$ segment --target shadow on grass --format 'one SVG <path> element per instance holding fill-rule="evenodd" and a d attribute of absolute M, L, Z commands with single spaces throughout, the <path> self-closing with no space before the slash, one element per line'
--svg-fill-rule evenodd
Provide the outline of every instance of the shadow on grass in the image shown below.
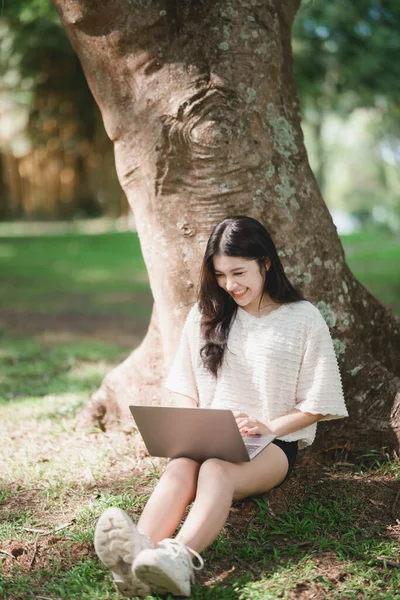
<path fill-rule="evenodd" d="M 395 598 L 399 582 L 398 570 L 386 568 L 380 557 L 396 560 L 400 536 L 393 505 L 398 491 L 398 471 L 377 469 L 339 468 L 332 465 L 328 468 L 297 467 L 293 477 L 281 488 L 263 496 L 235 503 L 222 533 L 203 554 L 205 569 L 199 575 L 191 597 L 200 600 L 225 600 L 279 598 L 284 593 L 287 598 L 309 598 L 305 594 L 315 593 L 315 598 L 342 598 L 344 590 L 354 590 L 354 597 L 363 590 L 364 597 Z M 143 474 L 117 481 L 111 475 L 92 491 L 71 490 L 71 508 L 75 508 L 74 523 L 64 531 L 50 537 L 30 534 L 27 538 L 13 542 L 11 529 L 1 547 L 17 557 L 2 556 L 4 577 L 0 587 L 0 596 L 5 599 L 26 599 L 42 596 L 81 600 L 98 598 L 113 599 L 119 597 L 113 592 L 109 572 L 97 561 L 91 542 L 95 521 L 107 506 L 116 505 L 138 516 L 155 482 L 155 477 Z M 25 507 L 25 522 L 33 522 L 36 506 L 31 499 L 24 502 L 24 492 L 19 490 L 19 505 Z M 4 496 L 0 507 L 3 520 L 7 518 L 7 506 L 14 492 L 11 487 Z"/>
<path fill-rule="evenodd" d="M 0 368 L 3 373 L 0 384 L 0 402 L 16 400 L 20 398 L 79 393 L 84 392 L 91 393 L 100 384 L 105 372 L 120 362 L 125 358 L 127 351 L 122 351 L 119 345 L 99 341 L 91 342 L 72 342 L 59 345 L 55 344 L 47 345 L 30 340 L 3 336 L 0 353 Z"/>
<path fill-rule="evenodd" d="M 114 233 L 92 236 L 80 233 L 60 236 L 0 238 L 0 267 L 2 286 L 0 293 L 0 308 L 15 305 L 16 299 L 20 308 L 29 310 L 35 307 L 46 307 L 49 312 L 53 312 L 53 300 L 59 296 L 62 306 L 64 297 L 85 295 L 86 301 L 82 308 L 84 313 L 98 297 L 106 294 L 143 292 L 149 289 L 145 266 L 142 256 L 138 236 L 134 233 Z"/>

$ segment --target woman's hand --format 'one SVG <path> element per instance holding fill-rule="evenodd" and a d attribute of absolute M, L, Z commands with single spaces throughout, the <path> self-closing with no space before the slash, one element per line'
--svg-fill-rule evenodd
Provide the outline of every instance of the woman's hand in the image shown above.
<path fill-rule="evenodd" d="M 241 412 L 234 412 L 233 414 L 236 420 L 237 425 L 241 434 L 252 435 L 269 435 L 273 434 L 273 433 L 267 424 L 262 423 L 253 417 L 251 417 L 245 413 Z"/>

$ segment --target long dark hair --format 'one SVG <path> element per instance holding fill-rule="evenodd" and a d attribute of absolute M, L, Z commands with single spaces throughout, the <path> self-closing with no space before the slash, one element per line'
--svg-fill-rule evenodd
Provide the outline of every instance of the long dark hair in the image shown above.
<path fill-rule="evenodd" d="M 255 219 L 245 216 L 236 216 L 225 219 L 214 228 L 208 241 L 201 269 L 198 303 L 201 314 L 201 331 L 206 342 L 200 352 L 204 365 L 215 377 L 222 362 L 228 338 L 230 326 L 237 311 L 237 305 L 233 298 L 224 290 L 220 287 L 216 279 L 213 261 L 214 256 L 221 256 L 239 257 L 257 261 L 261 272 L 265 276 L 264 289 L 275 302 L 282 304 L 297 302 L 305 299 L 301 293 L 295 289 L 286 276 L 275 246 L 270 235 L 262 224 Z M 272 261 L 268 272 L 265 267 L 267 257 Z"/>

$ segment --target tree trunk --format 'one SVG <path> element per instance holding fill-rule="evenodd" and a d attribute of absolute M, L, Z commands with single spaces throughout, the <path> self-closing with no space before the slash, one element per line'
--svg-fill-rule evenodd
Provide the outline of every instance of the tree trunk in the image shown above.
<path fill-rule="evenodd" d="M 118 177 L 133 209 L 155 303 L 152 320 L 144 342 L 125 362 L 107 376 L 90 404 L 90 415 L 105 428 L 113 428 L 130 423 L 127 406 L 131 403 L 163 403 L 162 380 L 174 354 L 187 311 L 195 300 L 200 262 L 211 228 L 228 215 L 246 214 L 261 220 L 272 234 L 289 277 L 321 311 L 330 327 L 340 364 L 350 418 L 320 426 L 316 445 L 325 447 L 348 442 L 360 446 L 396 446 L 400 440 L 398 339 L 399 322 L 391 310 L 369 294 L 349 271 L 337 232 L 309 166 L 301 132 L 299 103 L 293 75 L 290 32 L 299 0 L 129 0 L 73 0 L 54 0 L 72 43 L 79 56 L 92 91 L 101 110 L 108 135 L 114 142 Z"/>
<path fill-rule="evenodd" d="M 313 172 L 320 190 L 322 194 L 324 194 L 326 182 L 326 150 L 323 138 L 322 137 L 322 128 L 324 120 L 324 111 L 316 107 L 312 118 L 309 122 L 312 131 L 313 141 L 315 148 L 315 164 L 313 168 Z"/>

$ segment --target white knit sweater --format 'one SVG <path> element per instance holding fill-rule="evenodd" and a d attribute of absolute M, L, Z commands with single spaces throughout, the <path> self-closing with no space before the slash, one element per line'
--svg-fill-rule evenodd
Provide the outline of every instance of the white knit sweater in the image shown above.
<path fill-rule="evenodd" d="M 307 300 L 284 305 L 265 316 L 255 317 L 238 307 L 236 316 L 230 330 L 227 347 L 217 378 L 204 368 L 200 355 L 200 350 L 204 344 L 200 331 L 201 314 L 197 304 L 192 307 L 185 323 L 177 353 L 167 378 L 166 386 L 169 390 L 191 397 L 201 408 L 223 408 L 246 413 L 262 422 L 266 422 L 287 414 L 295 408 L 304 412 L 324 415 L 324 421 L 348 416 L 344 400 L 339 369 L 329 329 L 318 309 Z M 278 438 L 287 441 L 299 441 L 300 448 L 310 445 L 315 437 L 317 424 L 313 424 L 298 431 Z"/>

